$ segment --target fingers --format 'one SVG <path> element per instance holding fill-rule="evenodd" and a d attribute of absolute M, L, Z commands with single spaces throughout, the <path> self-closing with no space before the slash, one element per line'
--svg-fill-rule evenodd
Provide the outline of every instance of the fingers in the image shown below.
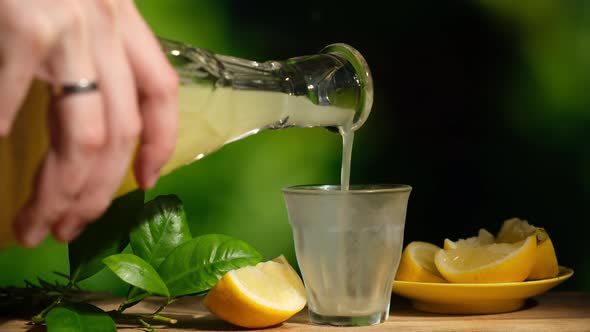
<path fill-rule="evenodd" d="M 0 106 L 0 137 L 7 136 L 13 123 L 19 107 L 23 100 L 31 82 L 33 77 L 33 72 L 32 68 L 35 68 L 39 59 L 34 55 L 30 54 L 22 57 L 15 51 L 24 50 L 27 48 L 16 45 L 14 49 L 4 55 L 5 59 L 0 64 L 0 99 L 2 102 L 2 106 Z"/>
<path fill-rule="evenodd" d="M 9 132 L 18 110 L 25 96 L 34 75 L 35 70 L 45 56 L 54 37 L 51 29 L 41 29 L 42 21 L 38 16 L 32 15 L 25 20 L 22 19 L 22 15 L 15 15 L 19 8 L 14 2 L 6 1 L 0 11 L 0 38 L 2 42 L 0 46 L 0 102 L 0 137 L 6 136 Z"/>
<path fill-rule="evenodd" d="M 48 116 L 51 145 L 37 173 L 33 195 L 16 218 L 15 229 L 17 237 L 24 246 L 35 246 L 43 240 L 53 225 L 67 214 L 77 202 L 89 178 L 90 172 L 105 141 L 105 124 L 102 104 L 100 96 L 97 92 L 88 92 L 53 98 Z M 72 7 L 63 36 L 53 48 L 44 66 L 54 86 L 68 82 L 78 82 L 81 78 L 94 79 L 96 75 L 88 37 L 88 24 L 80 8 Z M 66 240 L 69 236 L 59 233 L 56 237 L 61 240 Z"/>
<path fill-rule="evenodd" d="M 87 181 L 76 204 L 66 217 L 53 227 L 53 232 L 56 238 L 68 241 L 77 232 L 79 224 L 90 221 L 100 216 L 110 203 L 112 198 L 128 169 L 141 128 L 137 99 L 137 95 L 132 72 L 125 53 L 117 18 L 120 14 L 114 6 L 115 1 L 85 1 L 86 10 L 93 13 L 91 24 L 92 28 L 91 35 L 93 56 L 98 76 L 100 80 L 100 90 L 104 105 L 106 126 L 106 139 L 91 170 Z"/>
<path fill-rule="evenodd" d="M 9 3 L 35 7 L 53 28 L 35 27 L 35 31 L 53 31 L 31 41 L 45 47 L 40 52 L 28 52 L 35 48 L 28 44 L 26 50 L 18 50 L 13 54 L 0 48 L 0 99 L 4 104 L 0 111 L 0 136 L 6 133 L 33 76 L 40 77 L 55 85 L 77 82 L 82 79 L 98 80 L 99 92 L 73 94 L 58 98 L 53 98 L 48 116 L 51 139 L 50 147 L 37 173 L 32 196 L 17 217 L 15 231 L 18 239 L 24 246 L 34 246 L 41 242 L 50 229 L 58 240 L 68 241 L 80 233 L 87 222 L 100 216 L 108 206 L 128 169 L 140 132 L 141 136 L 135 167 L 137 181 L 142 188 L 151 187 L 158 178 L 160 169 L 171 155 L 176 140 L 177 112 L 176 104 L 178 80 L 176 74 L 167 62 L 157 42 L 141 18 L 132 1 L 100 0 L 86 1 L 62 0 L 63 6 L 54 6 L 54 1 L 14 0 Z M 15 71 L 8 64 L 16 61 L 27 65 Z M 19 90 L 4 88 L 19 81 Z M 2 19 L 5 10 L 0 15 L 0 24 L 4 23 Z M 125 22 L 119 21 L 122 14 Z"/>
<path fill-rule="evenodd" d="M 178 78 L 175 72 L 168 62 L 163 53 L 160 46 L 136 9 L 133 1 L 120 1 L 122 14 L 126 18 L 122 24 L 125 49 L 130 60 L 139 93 L 141 113 L 143 123 L 140 143 L 134 167 L 137 182 L 142 188 L 147 189 L 154 185 L 158 178 L 160 169 L 167 161 L 173 152 L 176 141 L 176 134 L 178 118 L 177 101 Z"/>

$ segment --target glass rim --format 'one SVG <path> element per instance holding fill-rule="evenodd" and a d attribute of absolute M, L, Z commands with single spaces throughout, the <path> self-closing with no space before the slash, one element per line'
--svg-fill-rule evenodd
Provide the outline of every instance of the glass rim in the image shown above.
<path fill-rule="evenodd" d="M 341 185 L 329 184 L 310 184 L 308 185 L 298 185 L 286 187 L 281 190 L 285 194 L 297 194 L 320 195 L 337 195 L 364 194 L 387 193 L 402 193 L 409 192 L 413 189 L 411 186 L 403 184 L 351 184 L 349 190 L 344 191 L 340 189 Z"/>

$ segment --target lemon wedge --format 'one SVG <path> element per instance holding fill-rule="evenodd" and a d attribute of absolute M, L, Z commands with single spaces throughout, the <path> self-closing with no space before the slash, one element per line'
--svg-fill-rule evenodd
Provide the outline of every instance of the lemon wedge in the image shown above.
<path fill-rule="evenodd" d="M 478 236 L 471 237 L 466 239 L 460 239 L 457 241 L 452 241 L 448 239 L 444 239 L 444 249 L 455 249 L 461 247 L 475 247 L 494 243 L 495 241 L 494 235 L 485 229 L 481 228 L 478 233 Z"/>
<path fill-rule="evenodd" d="M 441 248 L 433 244 L 425 242 L 415 241 L 407 245 L 402 254 L 400 262 L 395 280 L 404 281 L 427 282 L 446 282 L 438 271 L 434 263 L 434 256 Z"/>
<path fill-rule="evenodd" d="M 497 243 L 473 247 L 461 247 L 454 249 L 441 249 L 435 254 L 434 262 L 438 270 L 444 278 L 450 282 L 459 283 L 484 283 L 507 282 L 515 282 L 524 281 L 529 275 L 535 262 L 537 243 L 536 236 L 530 236 L 523 241 L 511 244 L 507 243 Z"/>
<path fill-rule="evenodd" d="M 556 277 L 559 272 L 558 262 L 553 244 L 546 230 L 529 224 L 528 221 L 517 218 L 513 218 L 504 221 L 497 236 L 497 241 L 504 243 L 514 243 L 520 241 L 534 234 L 537 238 L 537 248 L 535 262 L 531 272 L 526 280 L 538 280 Z"/>
<path fill-rule="evenodd" d="M 284 258 L 278 258 L 273 261 L 260 263 L 255 266 L 245 267 L 228 272 L 220 280 L 209 292 L 204 300 L 205 306 L 214 314 L 220 318 L 235 325 L 248 328 L 262 328 L 276 325 L 288 319 L 304 308 L 306 304 L 306 297 L 304 285 L 300 277 Z"/>
<path fill-rule="evenodd" d="M 522 240 L 535 233 L 537 227 L 530 225 L 528 221 L 517 218 L 512 218 L 504 221 L 497 235 L 497 241 L 503 243 L 514 243 Z"/>

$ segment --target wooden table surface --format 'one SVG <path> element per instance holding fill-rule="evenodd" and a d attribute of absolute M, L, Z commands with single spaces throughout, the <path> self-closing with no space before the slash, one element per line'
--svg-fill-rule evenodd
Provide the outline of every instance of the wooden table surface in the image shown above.
<path fill-rule="evenodd" d="M 487 315 L 443 315 L 424 313 L 416 310 L 404 299 L 393 296 L 389 321 L 383 324 L 369 327 L 355 328 L 343 328 L 311 325 L 308 320 L 307 308 L 281 325 L 263 330 L 268 332 L 279 331 L 319 331 L 332 330 L 349 331 L 356 330 L 365 332 L 386 330 L 405 331 L 480 331 L 541 332 L 545 331 L 574 332 L 590 331 L 590 293 L 570 292 L 550 292 L 529 301 L 524 309 L 510 313 Z M 170 305 L 162 314 L 178 320 L 178 324 L 168 326 L 156 325 L 159 331 L 179 332 L 184 331 L 252 331 L 230 325 L 214 317 L 203 307 L 200 298 L 189 298 Z M 0 332 L 43 332 L 45 328 L 28 325 L 26 320 L 0 316 Z M 130 312 L 138 312 L 147 313 L 157 308 L 157 302 L 150 300 L 133 308 Z M 106 310 L 115 309 L 119 301 L 104 301 L 96 304 Z M 140 327 L 128 325 L 119 325 L 119 331 L 141 331 Z"/>

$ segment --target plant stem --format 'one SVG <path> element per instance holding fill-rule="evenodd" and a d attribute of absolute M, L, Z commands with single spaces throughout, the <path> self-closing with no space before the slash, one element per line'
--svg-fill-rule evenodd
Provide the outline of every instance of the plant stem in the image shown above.
<path fill-rule="evenodd" d="M 140 318 L 138 319 L 141 324 L 148 330 L 146 331 L 153 332 L 158 332 L 153 328 L 152 328 L 151 324 L 147 323 L 147 322 Z"/>
<path fill-rule="evenodd" d="M 176 324 L 178 320 L 171 318 L 167 317 L 157 314 L 130 314 L 130 315 L 138 317 L 141 319 L 147 319 L 161 322 L 171 324 Z"/>
<path fill-rule="evenodd" d="M 61 298 L 58 298 L 47 307 L 44 309 L 38 314 L 32 317 L 31 321 L 35 324 L 40 324 L 44 322 L 46 314 L 52 309 L 61 303 Z"/>
<path fill-rule="evenodd" d="M 34 324 L 39 324 L 43 323 L 48 312 L 58 305 L 62 303 L 64 299 L 67 295 L 71 288 L 75 286 L 75 284 L 71 282 L 69 282 L 64 288 L 64 290 L 49 306 L 44 309 L 38 314 L 32 317 L 31 320 Z"/>
<path fill-rule="evenodd" d="M 122 313 L 116 310 L 115 310 L 107 312 L 114 318 L 131 317 L 136 318 L 141 321 L 149 320 L 161 322 L 169 324 L 176 324 L 178 320 L 171 318 L 167 317 L 157 314 L 144 314 L 126 313 Z"/>
<path fill-rule="evenodd" d="M 141 301 L 135 301 L 129 302 L 126 300 L 125 302 L 121 303 L 118 309 L 116 310 L 120 313 L 123 313 L 123 311 L 139 303 Z"/>
<path fill-rule="evenodd" d="M 181 298 L 177 297 L 174 297 L 176 298 L 168 298 L 165 304 L 164 304 L 157 309 L 153 314 L 153 315 L 157 315 L 158 314 L 167 306 L 179 300 Z"/>

